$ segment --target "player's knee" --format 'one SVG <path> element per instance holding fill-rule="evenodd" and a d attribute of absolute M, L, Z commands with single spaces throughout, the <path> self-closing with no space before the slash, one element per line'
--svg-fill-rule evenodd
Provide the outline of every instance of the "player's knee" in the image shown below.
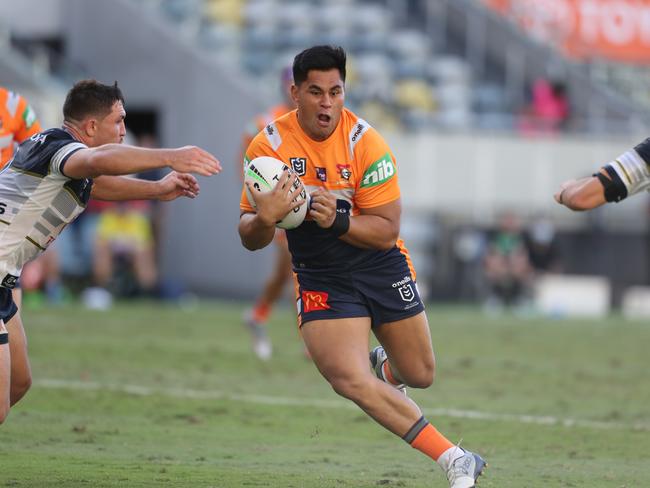
<path fill-rule="evenodd" d="M 339 377 L 330 378 L 330 384 L 335 392 L 339 395 L 350 400 L 355 401 L 363 397 L 367 381 L 364 381 L 362 377 L 358 376 L 337 376 Z"/>
<path fill-rule="evenodd" d="M 32 386 L 32 379 L 31 375 L 26 375 L 16 382 L 12 383 L 11 392 L 11 405 L 13 405 L 23 398 Z"/>
<path fill-rule="evenodd" d="M 408 387 L 424 389 L 432 385 L 435 375 L 435 363 L 432 361 L 423 361 L 418 367 L 409 372 L 408 376 L 403 379 Z"/>

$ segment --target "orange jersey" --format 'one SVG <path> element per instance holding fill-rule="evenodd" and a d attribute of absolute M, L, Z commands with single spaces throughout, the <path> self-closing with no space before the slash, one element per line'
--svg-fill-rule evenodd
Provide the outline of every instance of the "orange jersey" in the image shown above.
<path fill-rule="evenodd" d="M 347 211 L 353 216 L 359 214 L 359 209 L 377 207 L 397 200 L 400 196 L 395 159 L 387 144 L 377 131 L 366 122 L 347 109 L 343 109 L 338 126 L 327 140 L 319 142 L 308 137 L 299 125 L 295 110 L 269 124 L 253 140 L 245 153 L 245 164 L 257 157 L 270 156 L 281 160 L 297 173 L 308 192 L 322 186 L 336 195 L 338 211 Z M 318 226 L 313 221 L 307 220 L 296 229 L 287 231 L 290 249 L 294 258 L 294 263 L 319 263 L 336 265 L 368 258 L 372 254 L 381 252 L 374 250 L 362 250 L 344 242 Z M 241 211 L 254 212 L 243 190 L 240 202 Z M 401 250 L 401 240 L 397 245 Z"/>
<path fill-rule="evenodd" d="M 305 134 L 298 123 L 296 110 L 270 124 L 253 139 L 245 154 L 245 163 L 259 156 L 270 156 L 280 160 L 296 171 L 307 191 L 312 191 L 319 187 L 323 187 L 336 194 L 337 198 L 347 201 L 351 208 L 351 215 L 357 215 L 359 208 L 372 208 L 397 200 L 400 196 L 395 159 L 386 142 L 368 123 L 347 109 L 343 109 L 338 126 L 328 139 L 321 142 L 315 141 Z M 243 192 L 240 204 L 242 210 L 250 212 L 254 211 Z"/>
<path fill-rule="evenodd" d="M 0 87 L 0 169 L 5 166 L 12 157 L 14 150 L 14 143 L 20 143 L 42 130 L 35 113 L 31 107 L 23 97 L 16 93 Z"/>
<path fill-rule="evenodd" d="M 281 103 L 258 115 L 252 119 L 245 129 L 242 140 L 242 156 L 244 156 L 246 150 L 256 135 L 263 130 L 266 126 L 287 113 L 292 110 L 288 105 Z M 242 163 L 241 159 L 238 164 Z"/>

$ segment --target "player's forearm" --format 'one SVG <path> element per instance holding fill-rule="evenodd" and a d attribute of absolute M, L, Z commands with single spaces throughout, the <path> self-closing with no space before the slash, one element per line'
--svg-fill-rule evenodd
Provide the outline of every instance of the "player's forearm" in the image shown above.
<path fill-rule="evenodd" d="M 120 144 L 108 144 L 92 148 L 88 156 L 88 177 L 96 177 L 102 175 L 125 175 L 132 174 L 169 166 L 172 160 L 170 149 L 158 149 L 142 148 Z"/>
<path fill-rule="evenodd" d="M 350 218 L 350 226 L 348 231 L 340 237 L 340 239 L 356 247 L 367 249 L 390 250 L 395 244 L 399 235 L 399 224 L 381 216 L 373 215 L 359 215 Z"/>
<path fill-rule="evenodd" d="M 158 182 L 120 176 L 108 176 L 104 175 L 94 179 L 91 195 L 93 199 L 112 201 L 135 200 L 149 200 L 158 198 L 160 195 L 160 186 Z"/>
<path fill-rule="evenodd" d="M 245 248 L 252 251 L 264 248 L 272 241 L 275 234 L 275 225 L 266 223 L 261 220 L 257 214 L 253 213 L 245 213 L 241 215 L 238 229 L 241 241 Z"/>
<path fill-rule="evenodd" d="M 589 210 L 603 205 L 606 201 L 604 194 L 603 187 L 597 177 L 588 177 L 578 180 L 567 182 L 562 185 L 562 189 L 557 193 L 556 198 L 558 202 L 572 210 L 577 211 Z"/>

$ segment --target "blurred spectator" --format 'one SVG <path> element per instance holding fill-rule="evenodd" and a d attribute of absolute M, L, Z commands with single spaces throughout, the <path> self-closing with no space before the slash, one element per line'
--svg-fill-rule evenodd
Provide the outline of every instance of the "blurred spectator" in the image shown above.
<path fill-rule="evenodd" d="M 488 311 L 498 310 L 505 306 L 524 306 L 528 297 L 530 284 L 532 277 L 532 269 L 519 219 L 515 214 L 507 212 L 500 217 L 497 230 L 489 240 L 484 260 L 484 267 L 486 282 L 488 289 L 488 295 L 485 305 Z"/>
<path fill-rule="evenodd" d="M 529 257 L 530 263 L 536 275 L 551 272 L 556 273 L 561 272 L 561 265 L 558 247 L 555 239 L 556 235 L 555 228 L 552 221 L 547 217 L 540 216 L 534 219 L 530 224 L 525 235 L 525 242 Z"/>
<path fill-rule="evenodd" d="M 569 103 L 565 84 L 560 81 L 551 81 L 541 78 L 534 82 L 532 90 L 532 99 L 530 104 L 524 111 L 520 119 L 519 126 L 520 132 L 525 135 L 544 134 L 551 134 L 556 133 L 565 128 L 570 114 Z"/>
<path fill-rule="evenodd" d="M 460 300 L 467 301 L 474 301 L 481 295 L 482 285 L 482 276 L 481 269 L 483 264 L 482 260 L 485 252 L 486 244 L 485 234 L 477 228 L 470 226 L 462 227 L 454 236 L 453 245 L 453 251 L 456 270 L 455 274 L 458 285 L 458 292 Z"/>
<path fill-rule="evenodd" d="M 132 201 L 106 204 L 97 215 L 92 252 L 92 276 L 95 286 L 84 291 L 83 300 L 87 308 L 106 309 L 112 305 L 113 293 L 122 296 L 155 296 L 158 283 L 157 244 L 163 218 L 162 208 L 157 201 Z M 158 147 L 155 136 L 146 132 L 137 138 L 137 145 L 151 148 Z M 137 178 L 157 180 L 163 176 L 159 169 L 139 174 Z"/>
<path fill-rule="evenodd" d="M 154 291 L 158 276 L 157 268 L 154 256 L 154 241 L 147 209 L 138 202 L 125 202 L 117 205 L 101 214 L 98 224 L 94 252 L 93 275 L 97 284 L 105 289 L 111 287 L 117 292 L 124 295 L 141 293 L 150 294 Z M 116 271 L 119 264 L 124 268 L 120 270 L 124 273 L 131 270 L 138 286 L 138 290 L 120 284 Z"/>

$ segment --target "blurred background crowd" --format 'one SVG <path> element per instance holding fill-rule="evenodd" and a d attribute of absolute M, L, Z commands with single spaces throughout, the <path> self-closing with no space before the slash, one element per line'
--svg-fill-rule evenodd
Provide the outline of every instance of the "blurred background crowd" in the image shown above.
<path fill-rule="evenodd" d="M 204 184 L 197 202 L 107 204 L 95 202 L 41 259 L 27 267 L 22 279 L 27 304 L 60 303 L 80 297 L 89 308 L 109 308 L 114 297 L 142 297 L 179 300 L 190 295 L 251 298 L 270 268 L 270 251 L 251 254 L 241 248 L 236 233 L 240 184 L 240 142 L 250 118 L 281 100 L 281 73 L 298 51 L 315 44 L 341 44 L 349 53 L 346 99 L 349 107 L 384 134 L 397 157 L 404 203 L 403 236 L 414 258 L 420 287 L 430 300 L 476 302 L 489 313 L 599 314 L 616 307 L 629 314 L 647 314 L 650 295 L 650 241 L 648 201 L 643 197 L 581 216 L 555 206 L 551 194 L 565 178 L 586 176 L 646 136 L 650 120 L 650 21 L 650 0 L 118 0 L 103 3 L 98 0 L 0 0 L 0 85 L 21 93 L 33 106 L 44 128 L 60 124 L 61 99 L 73 81 L 91 76 L 107 83 L 117 79 L 125 94 L 129 142 L 149 147 L 198 144 L 216 154 L 228 171 Z"/>

